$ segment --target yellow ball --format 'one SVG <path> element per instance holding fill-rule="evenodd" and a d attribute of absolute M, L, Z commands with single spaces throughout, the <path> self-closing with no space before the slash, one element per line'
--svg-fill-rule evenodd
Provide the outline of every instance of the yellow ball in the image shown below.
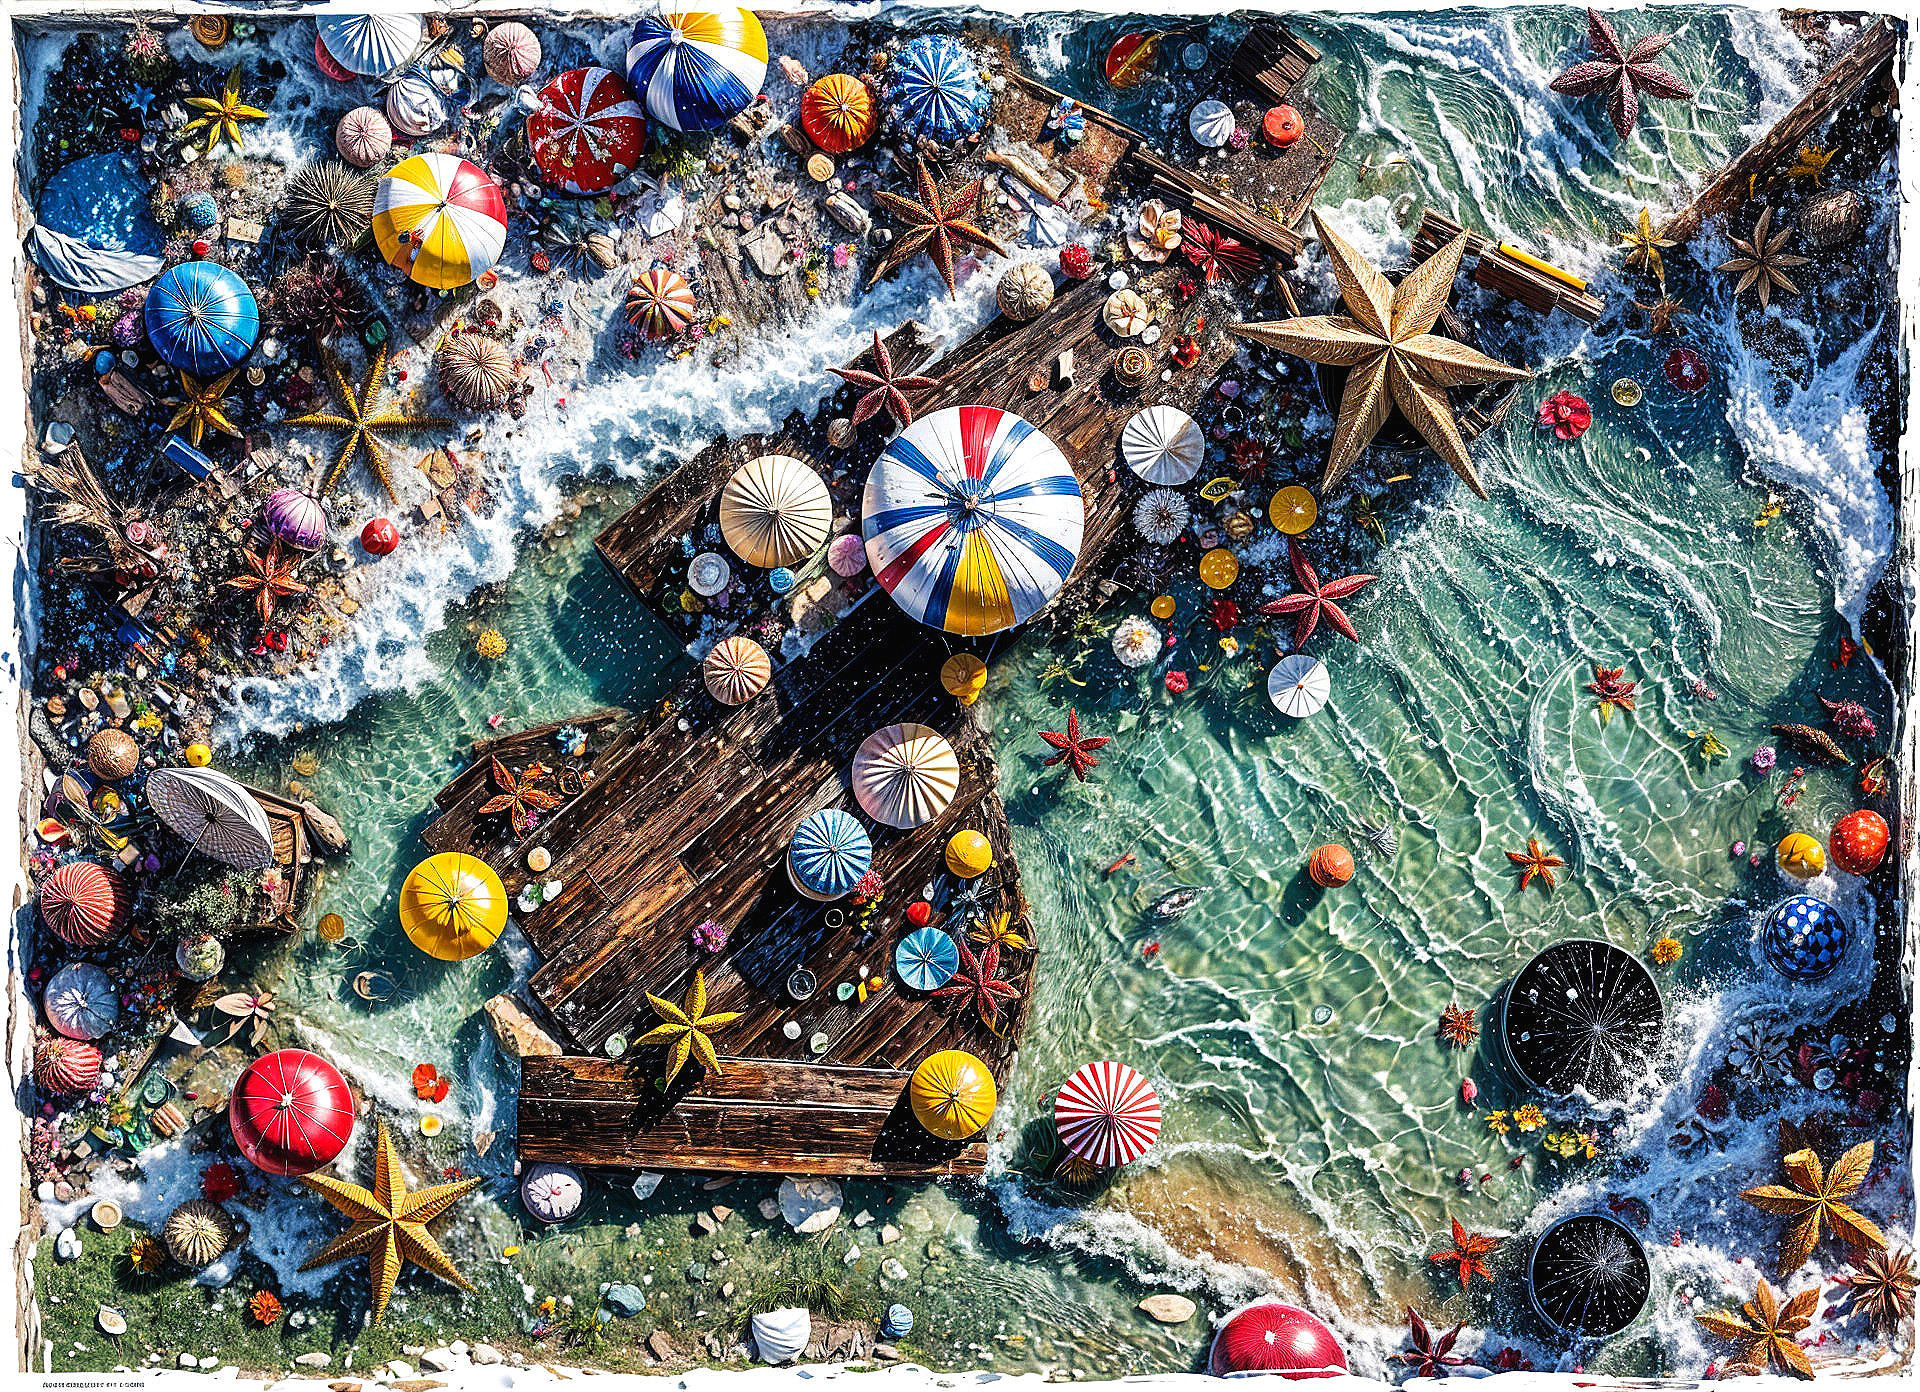
<path fill-rule="evenodd" d="M 966 829 L 954 833 L 945 847 L 945 860 L 948 870 L 958 878 L 973 879 L 986 872 L 992 865 L 994 860 L 991 845 L 983 834 L 976 830 Z"/>
<path fill-rule="evenodd" d="M 1782 871 L 1799 880 L 1808 880 L 1822 873 L 1826 867 L 1825 851 L 1817 839 L 1805 833 L 1796 832 L 1786 835 L 1777 846 L 1777 863 Z"/>
<path fill-rule="evenodd" d="M 188 745 L 184 751 L 184 760 L 189 767 L 205 767 L 211 764 L 213 755 L 211 748 L 205 743 L 196 742 Z"/>
<path fill-rule="evenodd" d="M 1198 569 L 1200 578 L 1209 587 L 1216 590 L 1224 590 L 1233 584 L 1239 573 L 1239 562 L 1232 552 L 1224 548 L 1214 548 L 1201 557 Z"/>
<path fill-rule="evenodd" d="M 916 1119 L 931 1135 L 947 1141 L 962 1141 L 980 1132 L 990 1123 L 997 1101 L 997 1089 L 988 1067 L 972 1054 L 958 1050 L 946 1050 L 931 1055 L 916 1067 L 909 1081 L 909 1102 Z"/>
<path fill-rule="evenodd" d="M 948 658 L 942 666 L 940 675 L 943 688 L 962 705 L 970 705 L 977 701 L 985 686 L 988 674 L 986 665 L 982 659 L 970 652 L 957 652 Z"/>
<path fill-rule="evenodd" d="M 1163 594 L 1155 597 L 1150 603 L 1150 612 L 1155 619 L 1166 620 L 1172 617 L 1176 610 L 1176 602 L 1171 596 Z"/>
<path fill-rule="evenodd" d="M 1311 492 L 1302 486 L 1294 485 L 1279 489 L 1270 501 L 1269 514 L 1278 530 L 1289 536 L 1301 534 L 1310 528 L 1317 518 L 1317 504 Z"/>

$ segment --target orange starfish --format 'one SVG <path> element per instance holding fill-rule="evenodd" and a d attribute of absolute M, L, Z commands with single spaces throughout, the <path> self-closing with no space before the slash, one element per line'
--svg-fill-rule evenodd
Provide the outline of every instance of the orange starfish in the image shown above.
<path fill-rule="evenodd" d="M 1470 1007 L 1462 1007 L 1453 1002 L 1443 1010 L 1438 1026 L 1438 1036 L 1444 1043 L 1456 1048 L 1467 1048 L 1479 1034 L 1479 1028 L 1475 1020 L 1475 1011 Z"/>
<path fill-rule="evenodd" d="M 881 189 L 874 192 L 874 200 L 903 226 L 882 254 L 869 286 L 923 251 L 933 261 L 951 295 L 958 295 L 954 266 L 956 250 L 971 246 L 1006 255 L 1008 250 L 986 233 L 972 217 L 984 186 L 979 178 L 968 182 L 949 196 L 940 189 L 923 159 L 916 161 L 917 199 L 906 198 Z"/>
<path fill-rule="evenodd" d="M 1472 1276 L 1477 1275 L 1491 1282 L 1493 1278 L 1484 1258 L 1500 1245 L 1500 1239 L 1470 1232 L 1456 1219 L 1451 1220 L 1453 1248 L 1431 1255 L 1429 1259 L 1435 1263 L 1457 1263 L 1462 1291 L 1467 1290 Z"/>
<path fill-rule="evenodd" d="M 1537 838 L 1529 837 L 1525 853 L 1509 851 L 1505 853 L 1512 864 L 1523 867 L 1518 888 L 1524 892 L 1537 874 L 1550 892 L 1556 885 L 1553 870 L 1566 866 L 1564 860 L 1543 850 Z"/>

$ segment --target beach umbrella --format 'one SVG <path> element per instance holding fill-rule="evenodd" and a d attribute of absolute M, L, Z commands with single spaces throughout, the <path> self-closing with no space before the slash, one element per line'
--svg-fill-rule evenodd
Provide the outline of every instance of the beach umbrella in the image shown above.
<path fill-rule="evenodd" d="M 677 271 L 662 266 L 635 274 L 626 299 L 627 320 L 652 341 L 680 334 L 691 323 L 697 308 L 696 299 L 686 279 Z"/>
<path fill-rule="evenodd" d="M 853 791 L 863 811 L 875 821 L 894 828 L 914 828 L 934 819 L 950 805 L 959 787 L 960 768 L 952 745 L 934 729 L 923 724 L 907 723 L 888 726 L 865 738 L 854 756 L 852 771 Z"/>
<path fill-rule="evenodd" d="M 735 6 L 697 7 L 674 0 L 666 0 L 635 24 L 627 52 L 627 77 L 633 92 L 642 99 L 650 116 L 673 131 L 696 132 L 717 129 L 753 102 L 765 77 L 768 58 L 767 36 L 755 14 Z"/>
<path fill-rule="evenodd" d="M 916 991 L 934 991 L 945 985 L 953 976 L 959 965 L 958 947 L 951 935 L 941 929 L 929 926 L 915 930 L 899 943 L 895 951 L 895 968 L 904 983 Z"/>
<path fill-rule="evenodd" d="M 1330 676 L 1324 663 L 1309 654 L 1295 653 L 1282 658 L 1270 671 L 1268 679 L 1268 694 L 1272 703 L 1281 713 L 1291 717 L 1304 718 L 1315 714 L 1327 704 L 1331 690 Z"/>
<path fill-rule="evenodd" d="M 752 699 L 764 689 L 771 677 L 771 660 L 764 647 L 750 638 L 734 634 L 715 645 L 702 662 L 702 672 L 705 685 L 714 699 L 728 706 L 739 706 Z"/>
<path fill-rule="evenodd" d="M 1329 1327 L 1309 1311 L 1271 1299 L 1258 1301 L 1231 1314 L 1217 1330 L 1210 1350 L 1209 1369 L 1216 1378 L 1255 1373 L 1272 1373 L 1287 1378 L 1318 1377 L 1347 1372 L 1349 1365 L 1347 1355 Z"/>
<path fill-rule="evenodd" d="M 117 992 L 106 972 L 96 965 L 82 962 L 65 965 L 48 980 L 41 1002 L 49 1023 L 62 1035 L 79 1040 L 96 1040 L 112 1029 L 118 1014 Z"/>
<path fill-rule="evenodd" d="M 991 99 L 975 58 L 961 41 L 942 35 L 923 35 L 904 44 L 888 66 L 887 92 L 891 117 L 911 136 L 945 143 L 978 131 L 984 123 Z"/>
<path fill-rule="evenodd" d="M 131 159 L 119 154 L 101 153 L 75 160 L 53 173 L 42 190 L 35 210 L 36 220 L 27 237 L 36 261 L 55 285 L 100 297 L 148 281 L 161 272 L 166 235 L 151 213 L 151 189 Z"/>
<path fill-rule="evenodd" d="M 396 13 L 326 15 L 317 19 L 318 37 L 328 56 L 341 68 L 355 76 L 376 77 L 392 72 L 413 57 L 424 37 L 424 21 L 420 16 Z"/>
<path fill-rule="evenodd" d="M 1198 474 L 1205 455 L 1205 437 L 1191 417 L 1177 408 L 1163 405 L 1149 407 L 1134 414 L 1122 429 L 1120 440 L 1121 457 L 1129 469 L 1144 481 L 1161 486 L 1176 486 L 1187 483 Z"/>
<path fill-rule="evenodd" d="M 117 873 L 93 861 L 70 861 L 55 868 L 41 883 L 37 897 L 41 919 L 56 937 L 71 946 L 86 947 L 99 946 L 111 940 L 123 926 L 132 896 L 124 880 Z"/>
<path fill-rule="evenodd" d="M 871 92 L 856 78 L 840 72 L 822 76 L 808 87 L 801 100 L 801 125 L 807 136 L 822 149 L 833 154 L 842 154 L 858 148 L 872 138 L 877 125 L 877 115 Z"/>
<path fill-rule="evenodd" d="M 403 882 L 398 909 L 400 923 L 410 940 L 426 954 L 443 961 L 461 961 L 488 949 L 506 925 L 509 909 L 507 894 L 497 873 L 485 862 L 464 853 L 450 852 L 432 855 L 415 867 Z"/>
<path fill-rule="evenodd" d="M 508 215 L 500 189 L 485 171 L 470 162 L 445 153 L 427 153 L 406 158 L 378 182 L 371 225 L 379 251 L 388 264 L 406 272 L 410 280 L 433 289 L 451 289 L 469 284 L 496 263 L 504 249 Z"/>
<path fill-rule="evenodd" d="M 823 902 L 840 898 L 851 892 L 871 865 L 871 841 L 866 829 L 851 814 L 833 807 L 812 813 L 798 826 L 791 839 L 786 862 L 791 882 L 805 897 Z"/>
<path fill-rule="evenodd" d="M 887 446 L 868 475 L 863 498 L 863 530 L 870 567 L 879 583 L 910 616 L 933 627 L 972 636 L 998 632 L 1026 621 L 1052 598 L 1072 572 L 1083 536 L 1084 501 L 1073 469 L 1047 435 L 1017 415 L 991 406 L 949 407 L 917 419 Z"/>
<path fill-rule="evenodd" d="M 539 90 L 539 106 L 527 119 L 527 136 L 533 158 L 545 183 L 576 195 L 597 195 L 611 189 L 638 164 L 645 145 L 646 116 L 625 81 L 608 69 L 595 66 L 564 71 Z"/>
<path fill-rule="evenodd" d="M 721 530 L 728 546 L 747 564 L 767 569 L 791 565 L 813 554 L 825 543 L 832 523 L 832 504 L 827 487 L 816 471 L 801 461 L 786 455 L 760 455 L 734 472 L 723 489 L 719 511 Z"/>
<path fill-rule="evenodd" d="M 228 775 L 211 768 L 165 767 L 152 771 L 145 785 L 147 798 L 166 825 L 189 843 L 189 847 L 237 869 L 263 869 L 273 863 L 272 835 L 264 810 L 246 789 Z"/>
<path fill-rule="evenodd" d="M 922 1127 L 939 1139 L 958 1142 L 979 1133 L 990 1121 L 997 1102 L 997 1089 L 989 1069 L 979 1058 L 962 1050 L 945 1050 L 929 1056 L 914 1069 L 908 1087 L 910 1107 Z"/>
<path fill-rule="evenodd" d="M 255 297 L 238 275 L 215 261 L 201 260 L 180 263 L 161 273 L 148 292 L 142 308 L 147 335 L 158 355 L 170 366 L 200 378 L 215 378 L 237 366 L 251 350 L 259 334 L 259 315 Z"/>
<path fill-rule="evenodd" d="M 447 124 L 449 116 L 445 99 L 430 75 L 422 69 L 414 68 L 388 87 L 384 99 L 384 111 L 393 130 L 408 137 L 419 138 L 439 130 Z"/>
<path fill-rule="evenodd" d="M 1059 1138 L 1070 1152 L 1101 1168 L 1116 1168 L 1141 1157 L 1157 1139 L 1161 1123 L 1161 1105 L 1157 1093 L 1139 1072 L 1119 1062 L 1103 1061 L 1089 1064 L 1076 1071 L 1059 1090 L 1054 1102 L 1054 1117 Z"/>
<path fill-rule="evenodd" d="M 305 1049 L 287 1048 L 265 1055 L 246 1066 L 235 1083 L 229 1105 L 229 1126 L 241 1154 L 266 1173 L 285 1176 L 306 1174 L 331 1162 L 344 1150 L 355 1121 L 354 1099 L 341 1073 L 327 1059 Z"/>

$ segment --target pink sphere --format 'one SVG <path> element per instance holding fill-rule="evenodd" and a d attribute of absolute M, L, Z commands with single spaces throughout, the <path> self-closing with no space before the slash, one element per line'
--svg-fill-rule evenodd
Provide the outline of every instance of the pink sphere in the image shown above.
<path fill-rule="evenodd" d="M 1273 1373 L 1288 1378 L 1313 1378 L 1347 1373 L 1349 1366 L 1345 1351 L 1327 1325 L 1311 1313 L 1292 1305 L 1269 1299 L 1246 1306 L 1227 1318 L 1216 1333 L 1210 1355 L 1210 1371 L 1216 1376 L 1255 1372 Z"/>
<path fill-rule="evenodd" d="M 858 534 L 846 533 L 835 539 L 828 551 L 829 565 L 837 575 L 848 579 L 859 574 L 867 568 L 867 557 L 864 542 Z"/>

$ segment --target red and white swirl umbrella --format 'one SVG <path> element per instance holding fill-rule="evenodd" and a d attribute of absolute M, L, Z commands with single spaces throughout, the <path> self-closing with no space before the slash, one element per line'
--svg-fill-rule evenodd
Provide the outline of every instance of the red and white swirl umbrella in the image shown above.
<path fill-rule="evenodd" d="M 1083 1066 L 1063 1084 L 1054 1101 L 1054 1115 L 1059 1139 L 1074 1155 L 1101 1168 L 1113 1168 L 1135 1161 L 1151 1147 L 1159 1135 L 1162 1111 L 1157 1092 L 1137 1070 L 1118 1062 L 1101 1061 Z"/>
<path fill-rule="evenodd" d="M 625 81 L 607 68 L 589 67 L 565 71 L 541 88 L 538 108 L 528 117 L 527 134 L 533 157 L 546 184 L 576 195 L 596 195 L 610 190 L 637 165 L 645 145 L 646 116 Z"/>

